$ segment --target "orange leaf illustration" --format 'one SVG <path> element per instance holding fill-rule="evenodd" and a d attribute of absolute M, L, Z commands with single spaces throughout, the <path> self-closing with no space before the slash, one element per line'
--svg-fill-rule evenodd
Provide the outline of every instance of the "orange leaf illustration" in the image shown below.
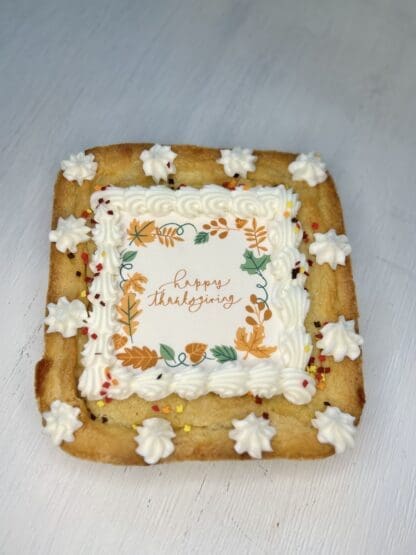
<path fill-rule="evenodd" d="M 118 321 L 122 324 L 124 332 L 132 338 L 133 335 L 137 329 L 138 325 L 137 319 L 138 315 L 142 312 L 139 308 L 139 303 L 134 294 L 135 293 L 126 293 L 122 298 L 119 304 L 116 308 L 119 316 Z"/>
<path fill-rule="evenodd" d="M 266 247 L 261 244 L 266 240 L 267 236 L 267 231 L 265 226 L 258 226 L 255 217 L 252 220 L 252 227 L 248 227 L 244 228 L 244 232 L 250 248 L 256 248 L 258 253 L 267 251 Z"/>
<path fill-rule="evenodd" d="M 146 221 L 140 222 L 136 219 L 133 219 L 127 231 L 130 241 L 134 243 L 137 247 L 145 246 L 144 247 L 148 246 L 146 244 L 154 241 L 156 236 L 155 231 L 155 221 Z"/>
<path fill-rule="evenodd" d="M 131 366 L 136 369 L 139 368 L 145 370 L 154 366 L 155 366 L 159 358 L 157 352 L 146 347 L 141 348 L 137 347 L 130 348 L 126 348 L 123 352 L 116 355 L 118 359 L 122 361 L 122 366 Z"/>
<path fill-rule="evenodd" d="M 175 246 L 175 241 L 183 241 L 182 237 L 178 236 L 177 232 L 177 228 L 173 227 L 167 227 L 163 228 L 156 228 L 156 234 L 161 245 L 168 247 L 172 247 Z"/>
<path fill-rule="evenodd" d="M 120 349 L 126 344 L 128 340 L 127 337 L 116 333 L 112 337 L 115 350 L 119 350 Z"/>
<path fill-rule="evenodd" d="M 131 289 L 138 293 L 143 293 L 145 289 L 143 283 L 147 283 L 148 279 L 143 275 L 138 272 L 137 272 L 132 275 L 134 276 L 129 276 L 127 281 L 124 284 L 124 292 L 126 293 Z"/>
<path fill-rule="evenodd" d="M 254 329 L 249 334 L 246 329 L 243 327 L 238 328 L 236 334 L 235 345 L 235 349 L 245 352 L 244 360 L 250 354 L 257 358 L 269 358 L 272 353 L 276 351 L 276 347 L 267 347 L 262 344 L 265 336 L 264 331 L 264 327 L 260 325 L 252 328 Z"/>
<path fill-rule="evenodd" d="M 185 346 L 185 350 L 188 354 L 190 359 L 193 363 L 196 363 L 200 361 L 203 357 L 205 353 L 208 346 L 207 344 L 197 343 L 192 343 Z"/>
<path fill-rule="evenodd" d="M 247 221 L 246 219 L 236 218 L 235 222 L 238 230 L 242 228 L 246 225 Z"/>

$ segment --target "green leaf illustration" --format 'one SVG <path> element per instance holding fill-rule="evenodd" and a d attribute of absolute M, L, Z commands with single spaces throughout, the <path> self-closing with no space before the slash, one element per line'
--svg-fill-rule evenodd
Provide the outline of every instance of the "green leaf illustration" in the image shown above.
<path fill-rule="evenodd" d="M 169 346 L 165 344 L 160 344 L 160 354 L 162 358 L 166 361 L 171 361 L 175 360 L 175 353 L 173 349 Z"/>
<path fill-rule="evenodd" d="M 216 346 L 211 349 L 210 350 L 213 355 L 217 360 L 218 362 L 223 363 L 228 361 L 237 360 L 237 351 L 231 346 L 227 346 L 223 345 L 221 346 Z"/>
<path fill-rule="evenodd" d="M 123 254 L 122 259 L 122 260 L 124 263 L 133 261 L 135 258 L 137 254 L 137 251 L 127 251 Z"/>
<path fill-rule="evenodd" d="M 209 238 L 209 234 L 207 232 L 201 231 L 195 236 L 194 240 L 194 244 L 202 244 L 208 242 Z"/>
<path fill-rule="evenodd" d="M 264 270 L 270 261 L 270 255 L 263 255 L 257 258 L 252 251 L 246 249 L 243 255 L 245 259 L 245 263 L 240 266 L 241 270 L 245 271 L 250 274 L 256 274 Z"/>

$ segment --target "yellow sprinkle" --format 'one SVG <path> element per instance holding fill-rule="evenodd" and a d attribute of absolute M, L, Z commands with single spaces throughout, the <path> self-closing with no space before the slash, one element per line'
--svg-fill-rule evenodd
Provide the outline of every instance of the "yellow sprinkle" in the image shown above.
<path fill-rule="evenodd" d="M 187 424 L 185 424 L 183 428 L 184 432 L 190 432 L 191 430 L 191 425 Z"/>
<path fill-rule="evenodd" d="M 184 409 L 184 408 L 183 404 L 178 404 L 175 409 L 177 411 L 175 412 L 179 414 L 183 413 Z"/>
<path fill-rule="evenodd" d="M 169 414 L 171 412 L 171 408 L 168 406 L 163 406 L 161 410 L 161 412 L 165 414 Z"/>
<path fill-rule="evenodd" d="M 300 269 L 300 273 L 304 274 L 306 270 L 304 269 L 306 268 L 302 267 Z"/>
<path fill-rule="evenodd" d="M 101 256 L 104 257 L 106 256 L 106 252 L 104 251 L 102 251 Z"/>
<path fill-rule="evenodd" d="M 102 407 L 105 405 L 104 401 L 100 400 L 98 401 L 97 402 L 97 406 L 101 408 Z"/>
<path fill-rule="evenodd" d="M 304 350 L 305 352 L 309 352 L 311 350 L 311 346 L 309 345 L 305 345 Z"/>
<path fill-rule="evenodd" d="M 88 208 L 87 210 L 86 208 L 86 212 L 90 214 L 92 213 L 92 209 Z"/>
<path fill-rule="evenodd" d="M 287 208 L 291 208 L 293 207 L 293 203 L 292 201 L 288 201 L 286 205 Z"/>
<path fill-rule="evenodd" d="M 314 365 L 312 365 L 308 367 L 308 372 L 312 373 L 316 373 L 316 371 L 317 367 Z"/>
<path fill-rule="evenodd" d="M 131 426 L 134 431 L 136 431 L 136 427 L 138 427 L 134 424 L 131 425 Z"/>
<path fill-rule="evenodd" d="M 297 233 L 299 233 L 300 230 L 298 226 L 295 226 L 294 228 L 294 232 Z"/>
<path fill-rule="evenodd" d="M 87 294 L 86 290 L 82 290 L 84 291 L 81 291 L 80 296 L 81 298 L 85 298 Z"/>

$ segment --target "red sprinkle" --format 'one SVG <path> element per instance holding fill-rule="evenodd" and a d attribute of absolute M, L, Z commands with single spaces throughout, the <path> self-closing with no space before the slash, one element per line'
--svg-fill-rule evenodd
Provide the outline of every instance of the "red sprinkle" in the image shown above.
<path fill-rule="evenodd" d="M 319 229 L 319 223 L 315 222 L 313 222 L 312 225 L 312 229 L 315 230 Z"/>
<path fill-rule="evenodd" d="M 313 364 L 315 361 L 315 357 L 311 356 L 309 360 L 309 365 Z"/>
<path fill-rule="evenodd" d="M 269 419 L 269 413 L 267 412 L 263 412 L 262 415 L 263 418 L 267 420 Z"/>
<path fill-rule="evenodd" d="M 322 339 L 323 337 L 324 336 L 320 333 L 319 333 L 314 336 L 318 339 Z"/>
<path fill-rule="evenodd" d="M 110 385 L 110 382 L 107 381 L 103 383 L 102 386 L 102 387 L 106 389 L 110 387 L 111 383 Z"/>
<path fill-rule="evenodd" d="M 97 271 L 101 271 L 103 268 L 103 267 L 102 263 L 100 263 L 96 265 L 96 269 Z"/>
<path fill-rule="evenodd" d="M 80 333 L 83 335 L 87 335 L 88 333 L 88 327 L 83 327 L 80 329 Z"/>
<path fill-rule="evenodd" d="M 261 404 L 263 403 L 263 399 L 260 397 L 256 395 L 255 398 L 255 403 L 257 404 Z"/>
<path fill-rule="evenodd" d="M 324 368 L 321 366 L 317 368 L 317 373 L 321 374 L 324 373 Z"/>
<path fill-rule="evenodd" d="M 96 335 L 98 334 L 95 333 L 91 334 L 91 338 L 95 340 L 96 340 L 98 336 Z"/>
<path fill-rule="evenodd" d="M 318 357 L 321 362 L 322 362 L 326 360 L 326 356 L 321 354 L 318 356 Z"/>
<path fill-rule="evenodd" d="M 85 278 L 86 283 L 91 283 L 93 280 L 93 278 L 88 276 Z"/>
<path fill-rule="evenodd" d="M 87 211 L 83 211 L 81 215 L 82 218 L 87 219 L 89 217 L 89 213 Z"/>
<path fill-rule="evenodd" d="M 309 240 L 308 234 L 304 231 L 303 234 L 303 241 L 308 242 Z"/>
<path fill-rule="evenodd" d="M 81 253 L 81 258 L 85 265 L 87 265 L 89 261 L 89 257 L 88 253 L 84 252 Z"/>
<path fill-rule="evenodd" d="M 303 380 L 302 384 L 305 389 L 308 385 L 309 384 L 308 380 L 304 379 L 306 380 Z"/>
<path fill-rule="evenodd" d="M 160 410 L 161 409 L 157 406 L 159 405 L 152 405 L 151 408 L 154 412 L 159 412 Z"/>
<path fill-rule="evenodd" d="M 108 403 L 112 402 L 112 398 L 109 397 L 105 397 L 104 399 L 105 403 L 109 404 Z"/>

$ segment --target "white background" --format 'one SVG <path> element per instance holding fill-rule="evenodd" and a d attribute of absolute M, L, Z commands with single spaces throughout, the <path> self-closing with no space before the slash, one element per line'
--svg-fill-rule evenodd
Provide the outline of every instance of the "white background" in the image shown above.
<path fill-rule="evenodd" d="M 416 286 L 416 160 L 415 0 L 286 0 L 116 1 L 1 0 L 0 70 L 1 304 L 2 399 L 1 405 L 0 553 L 141 554 L 412 553 L 415 549 Z M 42 354 L 42 323 L 48 271 L 48 235 L 54 176 L 63 157 L 95 144 L 140 140 L 211 145 L 239 145 L 295 151 L 320 150 L 338 183 L 351 244 L 365 346 L 365 375 L 368 400 L 354 451 L 322 462 L 261 461 L 238 463 L 185 463 L 143 468 L 111 467 L 74 460 L 55 448 L 42 432 L 33 394 L 33 367 Z"/>

